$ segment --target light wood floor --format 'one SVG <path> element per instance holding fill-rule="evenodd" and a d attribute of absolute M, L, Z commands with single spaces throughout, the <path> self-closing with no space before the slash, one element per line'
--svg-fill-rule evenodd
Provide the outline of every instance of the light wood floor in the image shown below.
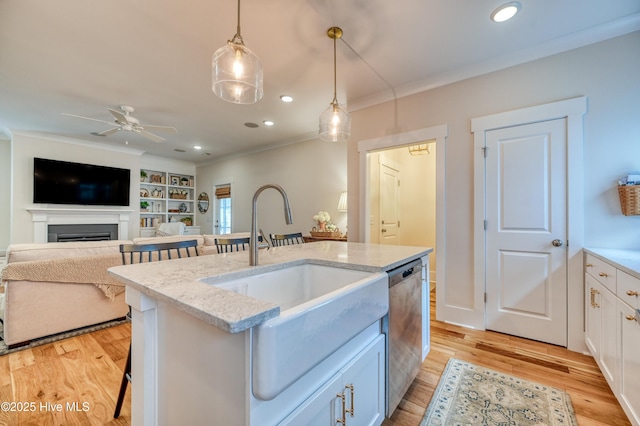
<path fill-rule="evenodd" d="M 35 411 L 21 413 L 0 411 L 0 425 L 130 425 L 130 394 L 128 390 L 121 416 L 118 420 L 112 418 L 119 385 L 129 345 L 130 326 L 126 324 L 0 357 L 0 402 L 12 402 L 35 403 Z M 567 390 L 571 397 L 580 426 L 600 425 L 613 426 L 630 424 L 591 357 L 579 354 L 554 346 L 492 332 L 476 331 L 435 321 L 433 313 L 435 309 L 432 302 L 431 350 L 419 374 L 391 419 L 385 421 L 384 426 L 415 426 L 419 425 L 447 361 L 453 357 L 534 381 Z M 39 404 L 63 404 L 60 413 Z M 79 411 L 67 411 L 66 403 L 78 402 Z M 82 403 L 88 403 L 88 410 L 84 413 Z"/>

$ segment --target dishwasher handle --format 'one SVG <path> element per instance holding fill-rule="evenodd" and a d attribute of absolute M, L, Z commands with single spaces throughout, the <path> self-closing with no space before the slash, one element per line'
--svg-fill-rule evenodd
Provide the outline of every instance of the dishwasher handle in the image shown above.
<path fill-rule="evenodd" d="M 422 263 L 420 259 L 415 260 L 396 268 L 392 270 L 388 271 L 389 281 L 389 286 L 390 288 L 396 285 L 412 276 L 421 272 Z"/>

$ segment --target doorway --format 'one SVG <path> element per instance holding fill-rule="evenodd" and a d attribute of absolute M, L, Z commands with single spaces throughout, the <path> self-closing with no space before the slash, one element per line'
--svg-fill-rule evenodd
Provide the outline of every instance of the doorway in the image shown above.
<path fill-rule="evenodd" d="M 445 144 L 447 133 L 447 125 L 441 125 L 415 131 L 362 141 L 358 145 L 360 165 L 360 230 L 363 241 L 377 243 L 381 234 L 381 226 L 379 196 L 379 178 L 371 178 L 380 172 L 378 156 L 382 155 L 388 157 L 381 162 L 392 169 L 397 168 L 397 161 L 393 159 L 393 151 L 398 150 L 408 154 L 408 147 L 430 141 L 434 149 L 431 158 L 435 165 L 434 179 L 429 183 L 435 191 L 435 202 L 428 210 L 434 218 L 435 236 L 434 252 L 430 257 L 432 276 L 429 280 L 436 283 L 436 287 L 444 292 L 445 279 L 444 256 L 446 224 L 444 213 L 444 176 Z M 421 203 L 420 187 L 424 184 L 412 182 L 411 174 L 403 173 L 409 169 L 402 169 L 400 173 L 398 197 L 409 202 Z M 410 219 L 400 210 L 398 214 L 398 244 L 425 246 L 424 242 L 413 242 L 406 244 L 407 237 L 403 237 L 403 231 L 409 234 L 421 224 L 411 225 Z M 410 221 L 405 223 L 405 217 Z M 411 206 L 405 209 L 411 210 Z M 397 203 L 402 206 L 403 202 Z"/>
<path fill-rule="evenodd" d="M 491 156 L 491 145 L 488 141 L 498 131 L 553 121 L 562 123 L 566 146 L 563 159 L 566 167 L 563 200 L 566 204 L 565 239 L 554 236 L 545 243 L 552 248 L 557 245 L 566 251 L 561 255 L 566 258 L 566 272 L 560 271 L 565 276 L 566 286 L 564 306 L 566 313 L 566 348 L 581 352 L 585 347 L 583 335 L 583 267 L 582 250 L 584 238 L 583 137 L 583 116 L 586 112 L 586 97 L 580 97 L 562 101 L 516 110 L 473 119 L 470 126 L 474 135 L 474 286 L 474 309 L 469 312 L 469 325 L 483 330 L 492 319 L 487 315 L 486 292 L 494 283 L 488 284 L 489 279 L 493 281 L 503 278 L 488 277 L 496 262 L 490 258 L 496 255 L 496 249 L 487 234 L 487 228 L 503 226 L 504 212 L 490 213 L 490 209 L 498 208 L 492 196 L 486 196 L 490 186 L 496 186 L 488 182 L 493 174 L 488 168 L 500 170 L 500 160 L 491 166 L 484 156 Z M 515 257 L 517 250 L 511 250 L 513 264 L 505 270 L 511 275 L 534 275 L 548 287 L 551 281 L 544 283 L 545 279 L 541 278 L 541 269 L 550 263 L 541 259 L 550 257 L 539 250 L 538 255 L 534 256 L 535 248 L 530 250 L 518 249 L 523 253 L 530 252 L 529 260 L 539 264 L 530 271 L 517 263 L 523 257 Z M 541 310 L 540 295 L 543 291 L 537 288 L 538 305 L 533 310 L 531 305 L 518 305 L 517 299 L 522 297 L 516 292 L 500 294 L 503 301 L 510 297 L 508 305 L 513 305 L 511 311 Z M 521 144 L 516 150 L 537 150 L 539 155 L 545 152 L 541 149 L 543 138 L 535 142 Z M 524 324 L 521 328 L 527 334 L 531 328 Z M 498 156 L 500 148 L 494 146 L 493 154 Z M 529 203 L 529 197 L 525 197 L 520 203 Z M 539 336 L 524 336 L 540 340 Z M 511 224 L 516 228 L 522 224 Z M 517 155 L 527 155 L 520 151 Z M 562 240 L 555 243 L 554 239 Z"/>

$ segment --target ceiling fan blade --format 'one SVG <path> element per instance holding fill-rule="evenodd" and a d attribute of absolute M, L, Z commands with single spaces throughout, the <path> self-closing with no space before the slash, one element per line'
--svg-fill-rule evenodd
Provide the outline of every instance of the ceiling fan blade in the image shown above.
<path fill-rule="evenodd" d="M 99 133 L 96 133 L 97 136 L 106 136 L 110 135 L 119 131 L 121 129 L 118 127 L 110 129 Z"/>
<path fill-rule="evenodd" d="M 175 127 L 167 126 L 149 125 L 145 124 L 142 126 L 146 129 L 149 129 L 157 131 L 161 131 L 171 133 L 177 133 L 177 129 Z"/>
<path fill-rule="evenodd" d="M 137 133 L 139 133 L 143 136 L 155 142 L 161 142 L 165 140 L 165 139 L 161 137 L 149 132 L 145 130 L 141 130 Z"/>
<path fill-rule="evenodd" d="M 112 109 L 108 108 L 108 111 L 117 119 L 115 120 L 121 122 L 125 123 L 129 122 L 128 118 L 126 115 L 119 111 Z"/>
<path fill-rule="evenodd" d="M 111 125 L 116 125 L 115 123 L 93 118 L 87 117 L 71 114 L 66 113 L 62 113 L 60 114 L 72 117 L 79 118 L 87 120 L 95 121 Z"/>

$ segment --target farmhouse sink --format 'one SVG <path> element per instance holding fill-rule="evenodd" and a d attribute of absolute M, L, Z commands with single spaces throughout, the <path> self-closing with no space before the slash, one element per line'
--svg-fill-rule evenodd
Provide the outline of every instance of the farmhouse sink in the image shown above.
<path fill-rule="evenodd" d="M 387 274 L 361 271 L 314 264 L 300 264 L 268 272 L 214 284 L 219 287 L 261 300 L 271 302 L 280 306 L 280 315 L 267 321 L 252 329 L 252 387 L 255 398 L 270 400 L 365 328 L 384 316 L 388 311 L 389 304 Z"/>

